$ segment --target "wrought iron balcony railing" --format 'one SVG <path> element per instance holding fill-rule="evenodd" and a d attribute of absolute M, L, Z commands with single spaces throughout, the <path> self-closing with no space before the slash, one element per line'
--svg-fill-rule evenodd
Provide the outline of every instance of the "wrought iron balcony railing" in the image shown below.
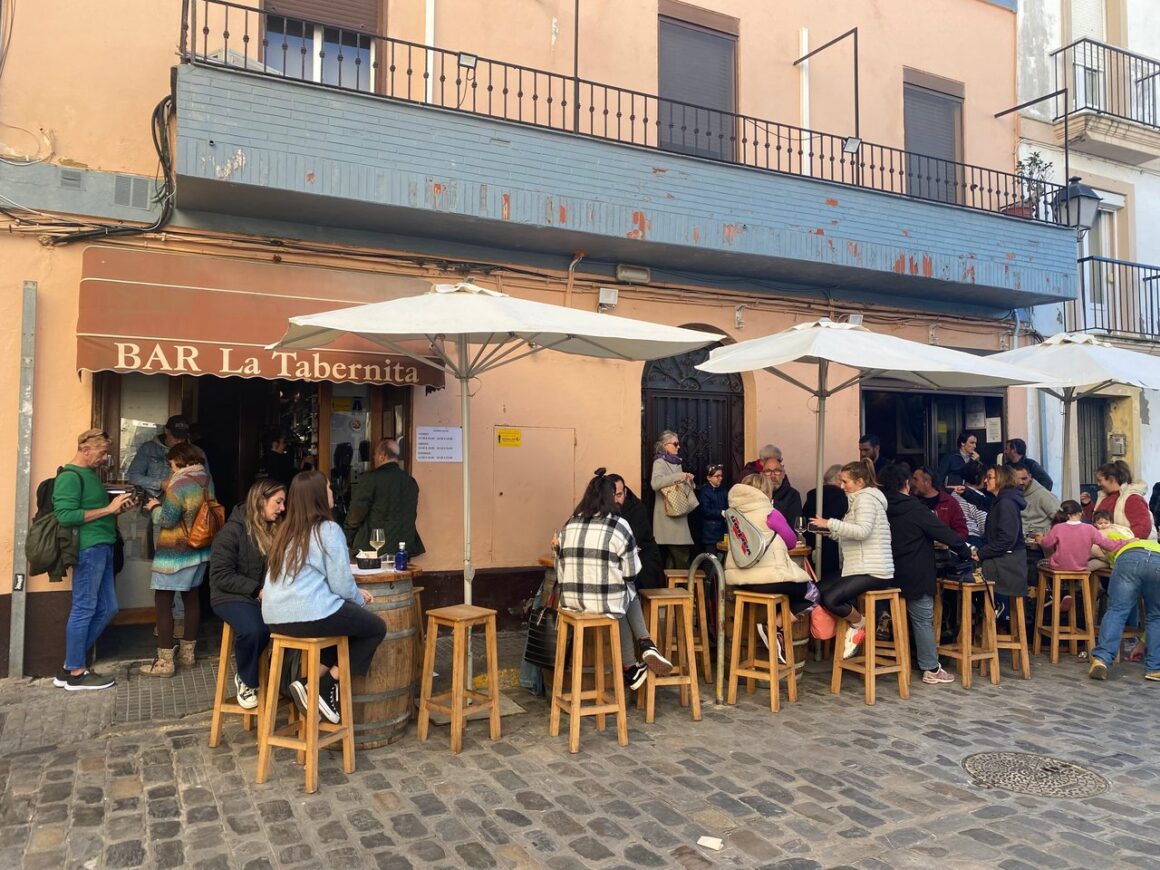
<path fill-rule="evenodd" d="M 1160 130 L 1160 61 L 1133 53 L 1089 39 L 1081 39 L 1052 53 L 1055 63 L 1056 89 L 1069 88 L 1069 112 L 1089 110 Z"/>
<path fill-rule="evenodd" d="M 690 155 L 714 161 L 862 187 L 882 192 L 1054 224 L 1050 203 L 1063 187 L 998 170 L 933 157 L 745 115 L 661 98 L 647 93 L 466 53 L 422 45 L 318 22 L 291 19 L 224 0 L 184 0 L 181 55 L 189 62 L 302 82 L 648 148 Z"/>
<path fill-rule="evenodd" d="M 1160 266 L 1147 265 L 1095 256 L 1078 260 L 1079 294 L 1077 299 L 1067 304 L 1066 326 L 1069 331 L 1092 331 L 1150 340 L 1160 340 Z"/>

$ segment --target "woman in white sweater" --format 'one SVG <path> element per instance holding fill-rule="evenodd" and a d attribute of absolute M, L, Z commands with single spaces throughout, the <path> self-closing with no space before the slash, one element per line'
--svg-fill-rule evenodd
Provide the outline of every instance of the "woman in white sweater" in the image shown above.
<path fill-rule="evenodd" d="M 865 615 L 858 612 L 854 605 L 858 596 L 864 592 L 888 588 L 893 581 L 894 569 L 889 525 L 886 513 L 886 498 L 877 487 L 872 462 L 862 460 L 844 465 L 838 477 L 838 483 L 849 499 L 849 509 L 841 520 L 816 517 L 811 520 L 811 527 L 825 530 L 838 542 L 841 560 L 841 574 L 824 577 L 820 586 L 823 606 L 835 616 L 845 618 L 848 624 L 842 652 L 844 658 L 849 658 L 855 654 L 865 637 Z"/>

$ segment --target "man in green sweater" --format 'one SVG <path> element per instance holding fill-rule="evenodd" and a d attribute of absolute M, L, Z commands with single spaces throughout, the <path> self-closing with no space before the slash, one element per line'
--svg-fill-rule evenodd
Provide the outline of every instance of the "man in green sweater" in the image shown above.
<path fill-rule="evenodd" d="M 420 556 L 425 550 L 416 528 L 416 521 L 419 492 L 418 484 L 399 464 L 401 453 L 398 443 L 392 439 L 383 439 L 377 444 L 374 455 L 375 470 L 361 476 L 354 490 L 350 507 L 345 520 L 345 531 L 352 554 L 370 548 L 369 543 L 372 529 L 384 529 L 385 543 L 382 555 L 390 557 L 400 542 L 404 543 L 410 557 Z"/>
<path fill-rule="evenodd" d="M 113 574 L 113 553 L 116 534 L 116 516 L 135 505 L 130 494 L 122 494 L 111 500 L 94 469 L 105 463 L 110 443 L 109 435 L 98 429 L 90 429 L 78 435 L 78 450 L 74 457 L 58 474 L 53 491 L 53 508 L 62 527 L 79 527 L 79 552 L 72 576 L 72 605 L 66 628 L 66 654 L 64 666 L 54 680 L 54 685 L 72 691 L 103 689 L 114 685 L 114 678 L 98 675 L 86 667 L 86 654 L 118 611 Z"/>

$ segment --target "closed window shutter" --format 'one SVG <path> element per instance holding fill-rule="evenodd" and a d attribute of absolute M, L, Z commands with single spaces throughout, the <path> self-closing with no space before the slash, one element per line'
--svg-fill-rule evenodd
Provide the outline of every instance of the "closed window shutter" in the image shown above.
<path fill-rule="evenodd" d="M 660 21 L 658 54 L 659 58 L 660 135 L 661 146 L 669 150 L 717 159 L 734 159 L 733 116 L 736 106 L 735 83 L 735 37 L 661 17 Z"/>
<path fill-rule="evenodd" d="M 264 5 L 266 11 L 272 14 L 334 26 L 339 28 L 357 30 L 370 33 L 377 33 L 379 0 L 267 0 Z"/>
<path fill-rule="evenodd" d="M 1105 41 L 1105 0 L 1071 0 L 1071 40 L 1075 41 L 1086 37 L 1097 41 Z"/>
<path fill-rule="evenodd" d="M 957 98 L 912 85 L 904 85 L 904 124 L 905 148 L 908 154 L 909 191 L 912 195 L 949 202 L 957 201 L 960 194 L 958 181 L 959 170 L 956 164 L 961 152 L 961 101 Z"/>

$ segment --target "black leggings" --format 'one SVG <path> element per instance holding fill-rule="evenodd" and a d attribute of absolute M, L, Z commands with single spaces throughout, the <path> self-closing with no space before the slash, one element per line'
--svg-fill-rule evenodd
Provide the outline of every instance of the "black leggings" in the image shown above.
<path fill-rule="evenodd" d="M 333 614 L 315 621 L 268 625 L 271 632 L 296 637 L 345 636 L 349 637 L 349 649 L 351 669 L 354 675 L 363 676 L 367 674 L 376 649 L 385 637 L 386 625 L 376 613 L 349 602 L 343 602 L 342 606 Z M 337 664 L 337 648 L 331 647 L 322 651 L 320 656 L 323 666 L 332 667 Z"/>
<path fill-rule="evenodd" d="M 832 575 L 824 579 L 820 585 L 823 607 L 836 617 L 845 618 L 849 615 L 858 596 L 865 592 L 889 588 L 893 582 L 893 578 L 880 578 L 862 574 L 848 576 Z"/>
<path fill-rule="evenodd" d="M 786 582 L 748 585 L 736 587 L 738 591 L 766 594 L 780 594 L 787 595 L 790 600 L 790 607 L 793 614 L 797 615 L 809 608 L 811 603 L 805 596 L 808 584 L 791 581 Z"/>

